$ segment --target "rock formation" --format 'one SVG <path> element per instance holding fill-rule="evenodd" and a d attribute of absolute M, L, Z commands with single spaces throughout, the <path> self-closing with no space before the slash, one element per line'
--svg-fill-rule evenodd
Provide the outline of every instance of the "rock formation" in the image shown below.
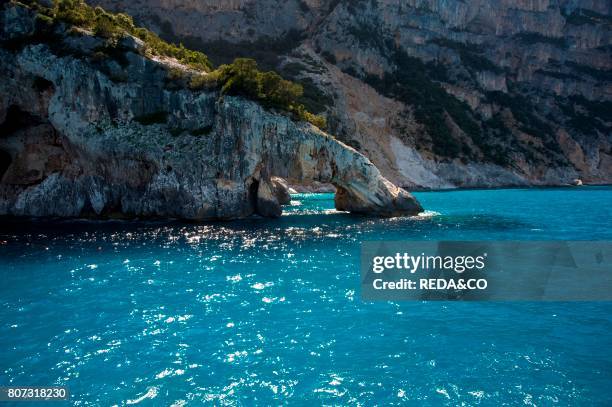
<path fill-rule="evenodd" d="M 0 215 L 80 217 L 172 217 L 197 220 L 242 218 L 255 213 L 273 217 L 280 215 L 279 193 L 273 175 L 293 182 L 315 181 L 334 184 L 340 191 L 337 201 L 338 209 L 381 216 L 412 215 L 423 210 L 410 194 L 390 183 L 366 157 L 311 125 L 265 109 L 257 103 L 237 97 L 221 96 L 218 91 L 193 91 L 175 84 L 169 77 L 170 68 L 185 69 L 172 60 L 154 60 L 141 55 L 141 44 L 134 38 L 125 38 L 102 58 L 97 51 L 105 47 L 104 40 L 77 30 L 54 32 L 52 42 L 39 36 L 35 14 L 22 6 L 5 4 L 1 14 L 0 50 Z"/>
<path fill-rule="evenodd" d="M 291 200 L 289 189 L 290 188 L 287 182 L 283 179 L 279 177 L 272 177 L 271 180 L 273 192 L 279 204 L 284 205 L 290 204 Z"/>
<path fill-rule="evenodd" d="M 331 133 L 367 156 L 391 182 L 413 188 L 490 187 L 504 185 L 561 185 L 580 177 L 585 183 L 612 183 L 612 3 L 607 0 L 408 0 L 344 0 L 238 0 L 185 0 L 136 2 L 121 0 L 91 0 L 98 5 L 135 14 L 141 22 L 166 37 L 200 47 L 218 62 L 225 62 L 238 55 L 254 57 L 305 85 L 309 106 L 327 114 Z"/>

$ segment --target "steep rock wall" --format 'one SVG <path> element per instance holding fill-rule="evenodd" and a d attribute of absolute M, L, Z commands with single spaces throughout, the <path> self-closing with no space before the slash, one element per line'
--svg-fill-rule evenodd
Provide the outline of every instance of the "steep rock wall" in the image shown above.
<path fill-rule="evenodd" d="M 264 216 L 279 216 L 280 204 L 272 190 L 271 176 L 279 176 L 295 182 L 314 181 L 333 183 L 341 192 L 337 204 L 337 209 L 382 216 L 417 214 L 422 208 L 412 196 L 386 180 L 367 158 L 309 124 L 295 122 L 286 116 L 265 110 L 256 103 L 235 97 L 222 97 L 216 92 L 195 92 L 168 83 L 168 61 L 155 61 L 140 55 L 138 40 L 125 38 L 116 50 L 116 58 L 99 59 L 94 51 L 102 40 L 85 33 L 73 32 L 47 44 L 36 39 L 32 14 L 17 6 L 3 12 L 3 30 L 0 39 L 5 45 L 0 51 L 0 202 L 0 215 L 26 216 L 97 217 L 172 217 L 188 219 L 235 219 L 258 213 Z"/>
<path fill-rule="evenodd" d="M 137 13 L 143 23 L 171 38 L 189 40 L 206 52 L 216 48 L 219 58 L 252 55 L 268 63 L 279 57 L 277 68 L 288 77 L 303 81 L 316 105 L 327 114 L 331 133 L 369 157 L 388 179 L 410 188 L 475 187 L 510 185 L 560 185 L 579 177 L 587 183 L 612 183 L 612 59 L 612 4 L 605 0 L 524 1 L 508 0 L 427 0 L 286 1 L 246 0 L 239 2 L 176 0 L 171 2 L 152 0 L 144 4 L 115 0 L 93 0 L 106 7 Z M 395 76 L 415 79 L 397 89 L 390 86 Z M 267 47 L 268 55 L 259 51 Z"/>

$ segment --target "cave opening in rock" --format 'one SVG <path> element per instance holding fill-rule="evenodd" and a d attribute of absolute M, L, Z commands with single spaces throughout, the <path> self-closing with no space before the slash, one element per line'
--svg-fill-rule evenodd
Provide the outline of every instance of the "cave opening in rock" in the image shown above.
<path fill-rule="evenodd" d="M 33 126 L 41 123 L 41 120 L 37 117 L 23 110 L 18 105 L 12 105 L 7 109 L 5 121 L 0 126 L 0 137 L 6 137 L 23 128 Z"/>
<path fill-rule="evenodd" d="M 250 205 L 254 212 L 257 212 L 257 197 L 258 193 L 259 183 L 256 179 L 253 179 L 249 187 L 248 193 L 248 197 Z"/>
<path fill-rule="evenodd" d="M 289 177 L 287 178 L 283 178 L 276 176 L 272 176 L 270 180 L 271 184 L 272 192 L 280 206 L 284 208 L 292 206 L 296 204 L 301 206 L 301 201 L 303 197 L 299 196 L 301 194 L 334 194 L 334 198 L 338 188 L 330 183 L 325 183 L 309 180 L 297 180 Z M 321 199 L 329 199 L 329 197 L 323 197 L 322 195 Z M 296 210 L 293 207 L 290 211 Z"/>
<path fill-rule="evenodd" d="M 8 169 L 12 162 L 12 158 L 10 154 L 6 151 L 0 149 L 0 182 Z"/>
<path fill-rule="evenodd" d="M 33 81 L 32 85 L 33 89 L 40 93 L 42 93 L 48 91 L 52 91 L 54 90 L 54 86 L 52 82 L 46 79 L 39 76 L 36 76 Z"/>

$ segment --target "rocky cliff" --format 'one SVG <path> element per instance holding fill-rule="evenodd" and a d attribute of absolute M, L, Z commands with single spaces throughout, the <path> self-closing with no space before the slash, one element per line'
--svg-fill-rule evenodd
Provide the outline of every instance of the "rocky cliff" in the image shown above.
<path fill-rule="evenodd" d="M 422 209 L 413 197 L 384 178 L 369 160 L 352 148 L 334 139 L 308 123 L 296 122 L 286 115 L 266 109 L 254 102 L 239 97 L 223 96 L 217 90 L 195 91 L 176 84 L 171 75 L 190 70 L 169 58 L 152 58 L 145 53 L 143 42 L 128 35 L 111 44 L 105 39 L 62 23 L 52 25 L 34 11 L 16 2 L 2 5 L 0 20 L 0 215 L 82 217 L 172 217 L 188 219 L 229 219 L 245 217 L 255 213 L 265 216 L 280 216 L 279 185 L 272 182 L 273 175 L 295 182 L 318 181 L 337 186 L 336 207 L 341 210 L 384 216 L 415 214 Z"/>
<path fill-rule="evenodd" d="M 289 0 L 285 1 L 263 0 L 218 1 L 212 0 L 151 0 L 143 2 L 116 0 L 93 0 L 97 4 L 117 10 L 127 10 L 165 37 L 204 49 L 219 63 L 240 55 L 249 55 L 304 84 L 306 105 L 327 115 L 330 133 L 368 156 L 390 180 L 408 187 L 442 188 L 462 186 L 565 184 L 578 177 L 589 183 L 612 183 L 612 4 L 607 0 Z"/>

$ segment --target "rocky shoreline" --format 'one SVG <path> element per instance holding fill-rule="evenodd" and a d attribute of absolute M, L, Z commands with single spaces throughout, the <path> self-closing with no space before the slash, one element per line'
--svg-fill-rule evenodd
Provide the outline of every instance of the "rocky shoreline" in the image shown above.
<path fill-rule="evenodd" d="M 132 12 L 146 26 L 177 41 L 183 39 L 209 52 L 211 59 L 224 63 L 239 55 L 270 62 L 268 67 L 308 87 L 311 105 L 327 117 L 332 135 L 366 155 L 389 181 L 408 188 L 431 189 L 568 184 L 578 177 L 585 183 L 612 183 L 612 61 L 610 57 L 612 5 L 609 1 L 575 0 L 550 1 L 484 0 L 354 1 L 300 1 L 246 0 L 238 1 L 151 0 L 139 3 L 122 0 L 90 0 L 111 10 Z"/>
<path fill-rule="evenodd" d="M 9 3 L 2 10 L 0 61 L 0 110 L 2 169 L 0 185 L 0 215 L 35 217 L 136 218 L 163 217 L 196 220 L 235 219 L 257 214 L 267 217 L 280 217 L 283 191 L 271 180 L 274 175 L 295 183 L 318 182 L 332 184 L 337 188 L 336 208 L 350 212 L 381 216 L 414 215 L 423 209 L 409 193 L 388 181 L 366 157 L 308 123 L 294 121 L 286 115 L 266 109 L 254 102 L 240 97 L 221 95 L 217 90 L 197 91 L 175 86 L 167 80 L 172 69 L 186 69 L 176 62 L 153 59 L 143 53 L 142 44 L 136 38 L 124 37 L 112 51 L 112 56 L 100 58 L 98 49 L 109 46 L 99 37 L 61 25 L 54 28 L 51 43 L 42 38 L 36 13 L 23 6 Z"/>

